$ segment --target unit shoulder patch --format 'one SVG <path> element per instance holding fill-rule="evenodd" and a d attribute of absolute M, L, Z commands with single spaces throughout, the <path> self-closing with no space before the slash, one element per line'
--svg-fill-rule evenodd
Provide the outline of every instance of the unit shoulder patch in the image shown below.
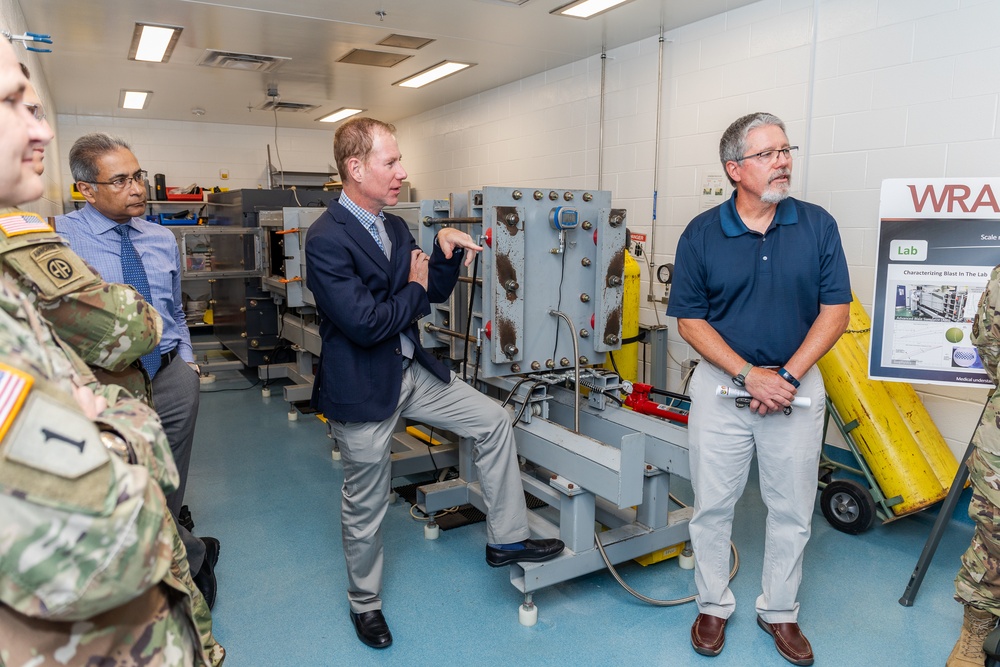
<path fill-rule="evenodd" d="M 9 416 L 13 426 L 2 441 L 4 458 L 41 471 L 69 479 L 76 479 L 106 464 L 109 456 L 100 439 L 99 431 L 93 422 L 64 404 L 40 391 L 31 391 L 29 386 L 22 390 L 22 406 L 16 413 Z"/>

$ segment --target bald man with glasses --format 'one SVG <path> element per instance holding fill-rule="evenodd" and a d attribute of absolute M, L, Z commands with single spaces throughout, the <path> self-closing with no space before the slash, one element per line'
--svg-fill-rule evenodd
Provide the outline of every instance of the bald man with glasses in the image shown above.
<path fill-rule="evenodd" d="M 680 238 L 667 314 L 677 318 L 678 332 L 701 357 L 690 383 L 689 449 L 695 505 L 689 529 L 695 556 L 698 614 L 690 634 L 696 653 L 717 656 L 725 644 L 725 624 L 737 605 L 729 584 L 729 546 L 735 504 L 745 488 L 753 456 L 757 456 L 762 497 L 768 509 L 761 594 L 756 600 L 757 624 L 771 636 L 781 657 L 797 665 L 813 665 L 813 650 L 799 627 L 797 593 L 801 579 L 803 553 L 810 534 L 825 413 L 825 388 L 816 361 L 832 347 L 848 325 L 851 292 L 846 261 L 835 219 L 821 207 L 789 197 L 795 146 L 790 146 L 782 120 L 770 114 L 757 112 L 738 119 L 725 131 L 720 143 L 720 161 L 735 191 L 730 200 L 695 217 Z M 747 405 L 715 395 L 718 385 L 737 385 L 751 395 Z M 811 398 L 811 407 L 790 407 L 796 396 Z"/>

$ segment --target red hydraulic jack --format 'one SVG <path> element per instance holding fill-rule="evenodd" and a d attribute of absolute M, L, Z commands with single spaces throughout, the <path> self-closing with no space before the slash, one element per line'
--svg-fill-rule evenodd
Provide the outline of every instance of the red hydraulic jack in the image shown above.
<path fill-rule="evenodd" d="M 664 393 L 654 389 L 651 385 L 640 383 L 632 383 L 632 391 L 626 397 L 624 405 L 639 413 L 656 416 L 687 425 L 688 419 L 689 399 L 680 395 L 666 394 L 671 397 L 671 404 L 660 404 L 650 399 L 650 392 Z M 685 401 L 688 407 L 684 407 Z"/>

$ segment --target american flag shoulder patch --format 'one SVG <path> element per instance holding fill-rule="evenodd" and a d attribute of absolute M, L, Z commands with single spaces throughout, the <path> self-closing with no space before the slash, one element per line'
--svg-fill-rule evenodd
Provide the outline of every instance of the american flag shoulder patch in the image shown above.
<path fill-rule="evenodd" d="M 8 237 L 35 232 L 54 232 L 52 228 L 46 221 L 36 214 L 27 212 L 18 212 L 12 213 L 0 214 L 0 230 Z"/>
<path fill-rule="evenodd" d="M 0 442 L 4 437 L 16 418 L 33 384 L 34 380 L 32 376 L 19 370 L 0 363 Z"/>

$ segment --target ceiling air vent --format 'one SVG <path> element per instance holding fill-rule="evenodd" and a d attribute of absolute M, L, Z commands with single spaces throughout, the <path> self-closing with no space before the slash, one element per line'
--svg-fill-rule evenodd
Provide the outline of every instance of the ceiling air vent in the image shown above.
<path fill-rule="evenodd" d="M 400 54 L 362 49 L 354 49 L 346 55 L 340 58 L 337 62 L 381 67 L 391 67 L 411 57 L 410 55 Z"/>
<path fill-rule="evenodd" d="M 266 111 L 274 110 L 279 111 L 300 113 L 313 111 L 321 105 L 302 103 L 290 102 L 281 100 L 276 98 L 272 98 L 267 100 L 256 109 Z"/>
<path fill-rule="evenodd" d="M 214 50 L 206 50 L 205 55 L 198 64 L 203 66 L 257 72 L 271 72 L 275 70 L 290 58 L 266 55 L 240 53 Z"/>

